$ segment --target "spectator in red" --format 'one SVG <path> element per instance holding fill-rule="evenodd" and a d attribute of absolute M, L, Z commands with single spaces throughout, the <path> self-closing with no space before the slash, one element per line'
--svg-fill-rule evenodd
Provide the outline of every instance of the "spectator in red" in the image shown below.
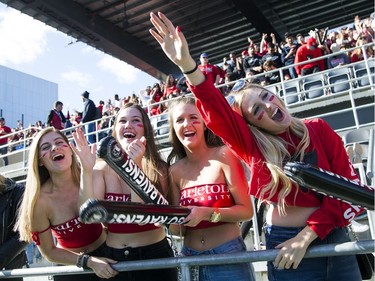
<path fill-rule="evenodd" d="M 160 87 L 159 83 L 155 83 L 153 86 L 151 94 L 150 105 L 151 103 L 151 115 L 157 115 L 158 113 L 158 108 L 159 106 L 157 104 L 155 105 L 152 104 L 157 103 L 162 99 L 163 94 Z"/>
<path fill-rule="evenodd" d="M 103 100 L 100 100 L 99 103 L 98 107 L 100 110 L 101 114 L 103 114 L 103 109 L 105 104 Z"/>
<path fill-rule="evenodd" d="M 295 59 L 295 64 L 311 60 L 319 57 L 322 56 L 322 52 L 320 48 L 318 48 L 318 45 L 316 39 L 312 37 L 310 37 L 307 41 L 307 43 L 298 48 Z M 300 65 L 296 66 L 295 67 L 298 76 L 303 76 L 324 70 L 324 60 L 317 60 L 319 61 L 315 61 Z"/>
<path fill-rule="evenodd" d="M 350 57 L 350 62 L 353 63 L 359 61 L 364 60 L 364 55 L 361 47 L 357 49 L 353 50 Z M 368 43 L 369 43 L 369 37 L 367 36 L 362 35 L 357 39 L 356 46 L 359 47 Z M 374 56 L 374 51 L 371 46 L 369 46 L 365 48 L 367 58 L 375 57 Z"/>
<path fill-rule="evenodd" d="M 171 74 L 169 74 L 166 79 L 163 96 L 164 97 L 168 99 L 171 98 L 176 97 L 178 96 L 180 91 L 177 87 L 177 83 L 175 77 Z"/>
<path fill-rule="evenodd" d="M 5 119 L 4 117 L 0 117 L 0 154 L 3 155 L 7 154 L 8 152 L 8 148 L 7 146 L 3 147 L 2 146 L 6 145 L 8 142 L 8 136 L 6 136 L 12 132 L 12 131 L 10 127 L 5 126 Z M 8 158 L 3 156 L 4 166 L 7 166 L 8 164 Z"/>
<path fill-rule="evenodd" d="M 211 80 L 215 85 L 219 85 L 219 83 L 221 76 L 221 70 L 216 66 L 209 63 L 208 53 L 202 53 L 200 56 L 200 65 L 198 66 L 201 71 L 205 74 L 206 78 Z"/>
<path fill-rule="evenodd" d="M 54 109 L 51 110 L 47 118 L 47 123 L 46 121 L 47 126 L 51 126 L 59 130 L 61 130 L 65 128 L 66 118 L 62 112 L 63 104 L 61 101 L 56 101 L 54 105 Z"/>
<path fill-rule="evenodd" d="M 162 90 L 161 92 L 161 88 L 159 84 L 160 83 L 155 83 L 153 86 L 151 93 L 151 98 L 153 103 L 159 102 L 161 98 L 163 95 Z"/>

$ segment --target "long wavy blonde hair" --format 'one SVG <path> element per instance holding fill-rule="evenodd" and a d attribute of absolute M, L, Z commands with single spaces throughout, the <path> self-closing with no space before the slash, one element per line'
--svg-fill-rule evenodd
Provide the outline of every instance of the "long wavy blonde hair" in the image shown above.
<path fill-rule="evenodd" d="M 291 156 L 287 149 L 288 145 L 293 145 L 292 141 L 289 142 L 259 127 L 253 126 L 247 119 L 248 126 L 260 151 L 265 159 L 266 165 L 271 174 L 271 180 L 266 186 L 262 187 L 260 194 L 260 201 L 266 200 L 272 197 L 278 192 L 278 210 L 280 214 L 285 214 L 285 208 L 286 204 L 285 199 L 290 193 L 292 189 L 292 180 L 283 172 L 283 166 L 287 160 L 302 161 L 306 151 L 310 144 L 310 139 L 307 127 L 301 119 L 292 117 L 289 132 L 290 135 L 296 135 L 301 140 L 296 148 L 296 156 Z M 244 88 L 237 92 L 230 92 L 234 97 L 234 103 L 232 104 L 232 108 L 243 116 L 242 107 L 243 98 L 244 96 L 252 93 L 251 89 L 258 88 L 268 91 L 267 89 L 255 84 L 249 84 Z M 286 108 L 283 100 L 274 94 L 276 98 L 278 98 L 284 108 Z M 278 189 L 280 182 L 282 185 L 281 189 Z M 265 196 L 266 193 L 270 194 L 266 199 Z"/>
<path fill-rule="evenodd" d="M 31 224 L 33 218 L 35 205 L 40 193 L 41 187 L 50 178 L 50 174 L 44 165 L 40 166 L 40 152 L 39 148 L 41 139 L 46 135 L 52 132 L 58 133 L 68 145 L 69 142 L 66 136 L 58 130 L 52 127 L 48 127 L 39 132 L 35 137 L 30 147 L 28 159 L 28 169 L 24 197 L 19 212 L 17 221 L 15 225 L 15 230 L 18 230 L 20 234 L 20 240 L 30 242 L 32 241 Z M 72 159 L 71 171 L 74 182 L 79 186 L 80 178 L 80 166 L 77 158 L 73 156 Z M 73 151 L 71 155 L 75 155 Z"/>

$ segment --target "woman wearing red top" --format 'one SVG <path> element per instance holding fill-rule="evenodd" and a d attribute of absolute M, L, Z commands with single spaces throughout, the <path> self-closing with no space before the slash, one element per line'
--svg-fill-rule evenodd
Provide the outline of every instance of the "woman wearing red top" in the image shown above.
<path fill-rule="evenodd" d="M 253 212 L 250 197 L 247 193 L 247 182 L 243 167 L 241 163 L 222 142 L 219 138 L 213 135 L 211 131 L 207 129 L 195 103 L 195 99 L 191 97 L 180 97 L 170 103 L 169 108 L 169 124 L 171 124 L 170 138 L 172 146 L 172 150 L 167 162 L 175 162 L 170 168 L 170 184 L 172 195 L 172 205 L 188 206 L 191 212 L 185 220 L 184 229 L 184 246 L 181 253 L 185 256 L 219 254 L 241 252 L 246 251 L 246 247 L 240 233 L 239 222 L 251 219 Z M 211 280 L 222 281 L 232 280 L 241 281 L 256 280 L 249 262 L 243 264 L 199 266 L 199 281 L 206 281 Z M 179 235 L 179 226 L 174 225 L 172 231 Z"/>
<path fill-rule="evenodd" d="M 76 133 L 73 134 L 78 147 L 70 147 L 66 136 L 54 127 L 49 127 L 39 132 L 31 144 L 28 161 L 29 165 L 24 196 L 20 209 L 20 213 L 15 228 L 20 232 L 20 240 L 29 242 L 34 241 L 43 255 L 50 261 L 59 264 L 74 265 L 90 268 L 96 273 L 97 277 L 92 274 L 82 274 L 63 276 L 55 276 L 53 280 L 99 280 L 99 278 L 110 278 L 118 273 L 109 265 L 116 261 L 106 258 L 97 258 L 102 255 L 106 234 L 101 224 L 94 224 L 90 225 L 82 223 L 78 220 L 79 208 L 81 204 L 79 197 L 80 185 L 87 181 L 92 180 L 92 175 L 89 171 L 91 158 L 87 156 L 92 154 L 86 142 L 77 142 Z M 83 135 L 82 129 L 77 129 L 78 134 Z M 54 241 L 54 236 L 57 240 L 58 246 Z M 83 256 L 81 253 L 89 254 Z"/>
<path fill-rule="evenodd" d="M 114 122 L 113 129 L 113 135 L 119 144 L 134 162 L 138 165 L 151 181 L 166 198 L 168 187 L 168 168 L 166 163 L 161 159 L 154 141 L 152 125 L 145 111 L 139 105 L 131 103 L 127 103 L 119 111 Z M 105 250 L 105 256 L 120 261 L 126 261 L 159 258 L 174 257 L 173 252 L 166 238 L 166 234 L 163 228 L 152 224 L 139 225 L 135 223 L 133 224 L 109 224 Z M 83 200 L 90 198 L 96 198 L 100 200 L 142 202 L 142 201 L 125 181 L 102 159 L 98 159 L 94 167 L 93 180 L 90 184 L 84 186 L 83 194 Z M 177 270 L 173 268 L 169 269 L 164 269 L 121 272 L 110 280 L 125 280 L 142 281 L 146 280 L 161 281 L 175 281 L 177 277 Z"/>
<path fill-rule="evenodd" d="M 301 161 L 344 176 L 352 180 L 359 180 L 348 158 L 340 137 L 321 119 L 307 121 L 292 117 L 278 97 L 261 86 L 253 86 L 245 88 L 238 87 L 238 93 L 231 98 L 234 105 L 233 111 L 225 99 L 211 83 L 206 83 L 204 75 L 197 70 L 196 63 L 190 55 L 187 43 L 179 27 L 175 28 L 165 15 L 151 13 L 151 20 L 157 31 L 149 30 L 167 55 L 185 74 L 192 91 L 197 98 L 197 105 L 207 125 L 215 134 L 219 135 L 235 154 L 247 164 L 251 171 L 250 193 L 268 203 L 266 237 L 268 249 L 281 249 L 274 262 L 268 262 L 268 280 L 300 280 L 301 276 L 306 280 L 336 280 L 359 281 L 361 278 L 355 256 L 339 256 L 310 259 L 303 259 L 309 245 L 315 245 L 346 242 L 350 240 L 345 226 L 362 210 L 356 206 L 308 191 L 303 190 L 291 182 L 283 171 L 283 165 L 288 161 Z"/>
<path fill-rule="evenodd" d="M 171 74 L 169 74 L 166 79 L 165 83 L 163 96 L 167 98 L 168 99 L 178 96 L 178 95 L 180 91 L 177 87 L 177 85 L 175 77 Z"/>
<path fill-rule="evenodd" d="M 354 50 L 353 50 L 350 56 L 350 62 L 352 63 L 364 60 L 364 55 L 362 49 L 363 48 L 359 48 Z M 356 46 L 356 47 L 360 47 L 365 44 L 369 43 L 369 36 L 362 35 L 357 39 Z M 365 49 L 367 58 L 375 57 L 374 56 L 374 51 L 372 48 L 372 46 L 366 46 Z"/>

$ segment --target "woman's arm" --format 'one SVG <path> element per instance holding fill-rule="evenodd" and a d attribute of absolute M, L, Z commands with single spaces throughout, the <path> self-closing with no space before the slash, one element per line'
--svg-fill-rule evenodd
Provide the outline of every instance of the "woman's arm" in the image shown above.
<path fill-rule="evenodd" d="M 90 147 L 84 134 L 81 128 L 77 128 L 75 133 L 74 131 L 72 134 L 75 144 L 70 143 L 70 145 L 78 159 L 81 165 L 80 186 L 80 193 L 78 203 L 78 209 L 88 198 L 94 198 L 93 187 L 93 168 L 95 164 L 96 158 L 96 143 Z"/>
<path fill-rule="evenodd" d="M 179 206 L 180 194 L 180 189 L 178 185 L 177 180 L 176 173 L 178 172 L 179 168 L 178 169 L 178 164 L 173 164 L 175 165 L 170 166 L 168 172 L 169 170 L 169 188 L 170 194 L 168 198 L 171 205 L 178 206 Z M 184 235 L 185 231 L 185 227 L 186 226 L 182 225 L 171 224 L 169 227 L 170 232 L 175 235 Z"/>
<path fill-rule="evenodd" d="M 198 69 L 191 73 L 185 74 L 189 84 L 190 88 L 197 99 L 197 106 L 208 127 L 217 135 L 221 137 L 226 144 L 242 159 L 247 163 L 250 163 L 249 155 L 254 155 L 253 150 L 256 146 L 245 120 L 238 114 L 233 111 L 219 90 L 215 88 L 213 84 L 208 81 L 206 83 L 204 74 Z M 169 19 L 163 14 L 159 12 L 158 16 L 151 12 L 151 21 L 157 31 L 151 29 L 150 32 L 159 43 L 167 56 L 172 61 L 184 72 L 194 70 L 196 65 L 189 52 L 188 45 L 184 36 L 179 27 L 175 28 Z"/>
<path fill-rule="evenodd" d="M 233 198 L 235 203 L 233 206 L 219 209 L 221 214 L 221 221 L 228 222 L 235 222 L 246 221 L 251 219 L 253 215 L 253 208 L 250 197 L 248 193 L 248 184 L 243 166 L 239 159 L 232 153 L 228 147 L 224 146 L 219 149 L 219 156 L 218 160 L 222 163 L 222 170 L 224 174 L 227 185 Z"/>
<path fill-rule="evenodd" d="M 150 14 L 151 19 L 150 19 L 157 31 L 157 32 L 150 28 L 150 32 L 154 38 L 158 41 L 168 58 L 173 62 L 180 68 L 183 73 L 192 71 L 197 65 L 193 58 L 191 57 L 186 39 L 181 31 L 179 25 L 175 28 L 170 20 L 163 14 L 159 11 L 158 16 L 153 13 Z M 198 85 L 204 81 L 205 81 L 205 76 L 201 71 L 197 70 L 189 74 L 185 74 L 188 81 L 191 85 Z"/>
<path fill-rule="evenodd" d="M 277 256 L 274 263 L 275 267 L 282 270 L 291 268 L 296 269 L 300 263 L 304 256 L 309 245 L 318 237 L 316 233 L 308 226 L 307 226 L 302 230 L 294 237 L 280 244 L 275 247 L 277 249 L 281 249 Z"/>
<path fill-rule="evenodd" d="M 45 258 L 51 262 L 59 264 L 70 265 L 77 265 L 77 261 L 80 253 L 76 253 L 67 249 L 60 248 L 56 247 L 50 227 L 50 222 L 46 213 L 49 208 L 42 202 L 39 201 L 34 210 L 34 214 L 31 223 L 31 227 L 32 231 L 37 233 L 38 239 L 38 247 L 40 251 Z M 109 265 L 112 263 L 117 263 L 114 260 L 106 258 L 101 258 L 90 256 L 86 265 L 93 270 L 98 277 L 103 278 L 114 277 L 118 273 Z"/>
<path fill-rule="evenodd" d="M 325 161 L 327 166 L 319 166 L 321 168 L 347 178 L 350 180 L 359 182 L 358 176 L 349 160 L 341 139 L 326 122 L 321 119 L 317 119 L 314 123 L 314 138 L 317 138 L 315 146 L 320 148 L 322 156 L 326 157 Z M 310 215 L 307 221 L 307 223 L 314 232 L 322 239 L 332 231 L 336 227 L 346 227 L 363 209 L 357 206 L 353 206 L 345 202 L 334 199 L 324 195 L 320 208 Z"/>

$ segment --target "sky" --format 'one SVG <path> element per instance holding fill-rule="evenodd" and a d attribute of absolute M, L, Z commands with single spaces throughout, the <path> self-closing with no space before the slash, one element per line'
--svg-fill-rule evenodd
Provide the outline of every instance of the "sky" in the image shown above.
<path fill-rule="evenodd" d="M 109 98 L 113 101 L 115 93 L 122 98 L 138 92 L 158 81 L 146 73 L 124 62 L 91 47 L 82 42 L 78 42 L 73 38 L 33 18 L 5 5 L 0 2 L 0 65 L 20 71 L 58 84 L 58 99 L 65 104 L 62 112 L 66 113 L 68 109 L 82 111 L 83 105 L 81 94 L 85 91 L 90 92 L 90 97 L 97 105 L 100 99 L 106 102 Z"/>

